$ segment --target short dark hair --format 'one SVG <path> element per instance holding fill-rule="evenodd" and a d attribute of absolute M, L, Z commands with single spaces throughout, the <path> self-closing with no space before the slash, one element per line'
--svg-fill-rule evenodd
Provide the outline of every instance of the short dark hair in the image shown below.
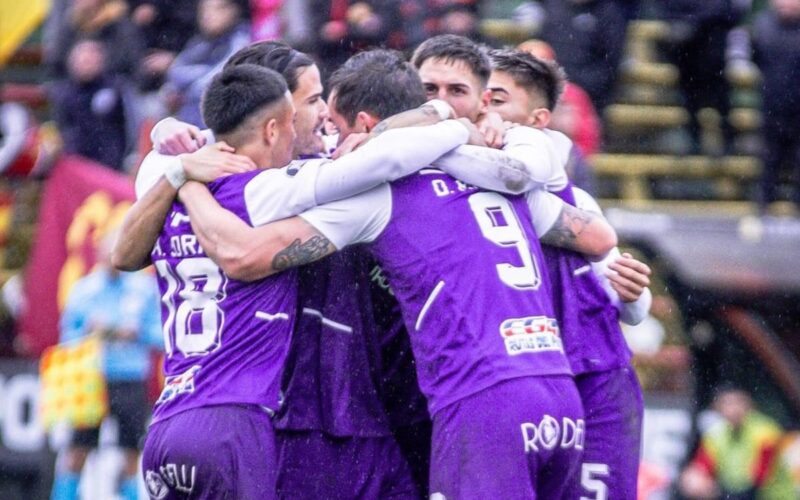
<path fill-rule="evenodd" d="M 447 62 L 463 62 L 485 87 L 488 81 L 491 71 L 491 63 L 485 51 L 479 45 L 465 37 L 451 34 L 446 34 L 433 37 L 420 44 L 414 52 L 411 62 L 418 70 L 427 59 L 441 59 Z"/>
<path fill-rule="evenodd" d="M 294 92 L 297 88 L 299 76 L 303 69 L 314 65 L 315 63 L 311 57 L 304 53 L 296 50 L 283 42 L 273 41 L 263 41 L 250 44 L 232 55 L 225 64 L 224 68 L 244 64 L 255 64 L 275 71 L 281 74 L 287 83 L 290 92 Z"/>
<path fill-rule="evenodd" d="M 556 62 L 539 59 L 525 51 L 510 49 L 500 49 L 489 52 L 493 70 L 508 73 L 515 82 L 529 92 L 538 92 L 545 98 L 547 108 L 551 111 L 555 108 L 564 90 L 566 76 L 562 68 Z"/>
<path fill-rule="evenodd" d="M 335 108 L 347 121 L 352 126 L 359 111 L 366 111 L 381 119 L 422 105 L 426 100 L 422 83 L 416 71 L 404 58 L 399 51 L 376 49 L 354 55 L 332 74 L 329 81 L 330 94 L 335 93 Z"/>
<path fill-rule="evenodd" d="M 226 134 L 232 132 L 250 117 L 263 109 L 280 101 L 288 90 L 285 81 L 279 73 L 264 67 L 251 64 L 243 64 L 226 68 L 212 79 L 203 96 L 201 107 L 204 121 L 215 134 Z"/>

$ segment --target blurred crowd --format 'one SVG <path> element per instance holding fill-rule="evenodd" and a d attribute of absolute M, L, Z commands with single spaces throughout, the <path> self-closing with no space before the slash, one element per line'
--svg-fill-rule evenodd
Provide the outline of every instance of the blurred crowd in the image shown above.
<path fill-rule="evenodd" d="M 324 78 L 350 56 L 368 47 L 383 46 L 408 53 L 427 38 L 444 33 L 460 34 L 496 48 L 504 43 L 483 34 L 479 25 L 491 1 L 477 0 L 54 0 L 43 34 L 44 59 L 49 75 L 47 88 L 50 110 L 67 152 L 79 154 L 120 172 L 133 172 L 149 144 L 149 129 L 159 120 L 170 115 L 205 129 L 198 106 L 207 83 L 233 53 L 253 41 L 281 39 L 315 58 Z M 687 129 L 691 154 L 708 154 L 701 140 L 700 110 L 713 107 L 719 114 L 723 155 L 737 154 L 737 132 L 731 121 L 732 98 L 731 75 L 757 68 L 760 75 L 761 147 L 763 171 L 756 198 L 762 208 L 787 195 L 778 189 L 781 177 L 790 179 L 788 196 L 800 207 L 800 16 L 800 0 L 547 0 L 519 2 L 509 0 L 516 18 L 530 24 L 530 39 L 518 46 L 542 59 L 557 60 L 570 80 L 550 124 L 573 139 L 579 152 L 570 175 L 576 185 L 592 190 L 591 156 L 604 150 L 603 110 L 615 102 L 619 71 L 624 62 L 628 22 L 645 14 L 668 21 L 669 31 L 662 48 L 664 59 L 678 68 L 680 93 L 690 118 Z M 777 424 L 756 410 L 749 395 L 737 389 L 725 389 L 715 398 L 713 418 L 700 419 L 699 440 L 681 476 L 678 488 L 686 498 L 761 498 L 763 490 L 782 491 L 784 434 Z M 153 345 L 143 325 L 104 325 L 116 345 L 139 354 L 124 361 L 139 360 L 136 366 L 113 382 L 135 382 L 140 391 L 147 363 L 141 352 Z M 0 171 L 5 170 L 24 141 L 14 139 L 22 115 L 17 108 L 0 104 Z M 102 270 L 82 284 L 94 293 L 84 304 L 102 303 L 126 291 L 121 279 Z M 81 470 L 87 451 L 98 444 L 93 433 L 75 445 L 68 469 L 73 476 Z M 678 366 L 686 378 L 690 361 L 661 349 L 662 359 L 650 352 L 651 366 Z M 13 355 L 10 319 L 0 316 L 0 352 Z M 645 369 L 643 373 L 662 385 L 677 384 L 687 388 L 691 382 L 672 376 L 660 378 Z M 99 328 L 94 318 L 85 324 L 81 336 Z M 69 311 L 91 317 L 94 311 Z"/>
<path fill-rule="evenodd" d="M 79 153 L 120 171 L 129 171 L 137 165 L 137 149 L 146 148 L 146 128 L 169 114 L 202 127 L 198 104 L 207 83 L 231 53 L 254 40 L 282 39 L 315 57 L 324 77 L 355 52 L 376 45 L 409 52 L 428 36 L 445 33 L 460 34 L 494 47 L 504 44 L 481 33 L 482 15 L 496 4 L 477 0 L 56 0 L 43 32 L 44 59 L 53 82 L 47 86 L 51 109 L 68 151 Z M 544 0 L 523 2 L 508 0 L 513 18 L 528 30 L 532 39 L 520 46 L 540 57 L 559 60 L 571 81 L 553 118 L 553 127 L 573 137 L 585 158 L 603 150 L 602 110 L 614 102 L 620 66 L 624 64 L 628 21 L 642 16 L 666 19 L 670 28 L 662 47 L 662 57 L 679 69 L 679 86 L 688 118 L 689 154 L 710 154 L 703 146 L 699 110 L 710 107 L 719 113 L 722 147 L 712 155 L 761 154 L 765 167 L 756 197 L 762 208 L 784 196 L 800 204 L 799 133 L 800 90 L 794 84 L 800 65 L 800 0 L 656 0 Z M 744 149 L 736 147 L 736 129 L 731 123 L 731 76 L 756 68 L 760 69 L 761 147 Z M 591 189 L 591 169 L 586 165 L 577 169 L 578 184 Z M 782 177 L 795 189 L 783 193 L 778 190 Z"/>

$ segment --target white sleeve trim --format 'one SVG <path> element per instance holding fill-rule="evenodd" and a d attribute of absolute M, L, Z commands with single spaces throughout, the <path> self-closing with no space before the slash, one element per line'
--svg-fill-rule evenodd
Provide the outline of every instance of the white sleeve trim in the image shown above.
<path fill-rule="evenodd" d="M 378 238 L 390 222 L 392 211 L 392 200 L 391 187 L 387 184 L 383 184 L 371 190 L 354 197 L 321 205 L 299 215 L 332 242 L 338 250 L 350 245 L 371 242 Z"/>
<path fill-rule="evenodd" d="M 573 186 L 572 190 L 575 200 L 577 208 L 600 215 L 603 215 L 602 210 L 597 201 L 587 192 L 580 188 Z"/>
<path fill-rule="evenodd" d="M 137 173 L 135 183 L 135 192 L 137 199 L 142 198 L 158 181 L 165 173 L 169 167 L 180 161 L 179 157 L 160 154 L 152 150 L 144 159 Z"/>
<path fill-rule="evenodd" d="M 315 206 L 316 202 L 314 188 L 322 165 L 330 160 L 319 159 L 302 162 L 294 162 L 283 168 L 265 170 L 251 179 L 244 188 L 244 198 L 249 217 L 253 226 L 260 226 L 278 220 L 296 215 Z"/>
<path fill-rule="evenodd" d="M 400 128 L 387 131 L 355 151 L 329 163 L 321 170 L 315 184 L 317 202 L 320 204 L 344 198 L 369 190 L 385 182 L 389 182 L 411 174 L 429 165 L 437 158 L 463 144 L 468 140 L 469 133 L 466 127 L 456 120 L 446 120 L 430 126 Z"/>
<path fill-rule="evenodd" d="M 549 232 L 555 224 L 563 209 L 564 203 L 561 199 L 556 196 L 541 189 L 527 192 L 526 197 L 535 230 L 540 238 Z"/>

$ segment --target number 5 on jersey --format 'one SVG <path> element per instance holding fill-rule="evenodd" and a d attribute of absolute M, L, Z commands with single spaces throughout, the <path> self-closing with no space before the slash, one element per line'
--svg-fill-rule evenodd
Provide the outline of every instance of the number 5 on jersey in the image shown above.
<path fill-rule="evenodd" d="M 227 279 L 211 259 L 204 257 L 182 259 L 173 269 L 166 260 L 159 260 L 154 263 L 158 273 L 167 283 L 167 289 L 162 297 L 162 302 L 167 309 L 168 314 L 163 326 L 166 356 L 171 356 L 176 348 L 185 356 L 201 356 L 217 349 L 221 341 L 220 335 L 224 322 L 224 312 L 218 305 L 225 297 Z"/>

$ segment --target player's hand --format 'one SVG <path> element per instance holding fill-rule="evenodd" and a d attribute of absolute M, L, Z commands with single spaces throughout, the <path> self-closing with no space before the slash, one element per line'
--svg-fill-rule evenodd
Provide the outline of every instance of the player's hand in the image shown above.
<path fill-rule="evenodd" d="M 254 162 L 248 157 L 234 153 L 235 149 L 224 142 L 220 142 L 203 147 L 194 153 L 179 155 L 187 179 L 205 183 L 210 182 L 224 176 L 251 171 L 257 168 Z"/>
<path fill-rule="evenodd" d="M 467 128 L 469 132 L 469 138 L 467 144 L 472 145 L 486 147 L 487 145 L 484 139 L 484 135 L 480 131 L 476 125 L 472 123 L 469 119 L 465 118 L 458 118 L 457 120 L 463 124 Z"/>
<path fill-rule="evenodd" d="M 154 147 L 158 153 L 168 155 L 177 155 L 185 153 L 192 153 L 198 150 L 206 144 L 206 138 L 196 126 L 173 119 L 163 121 L 155 130 Z"/>
<path fill-rule="evenodd" d="M 615 261 L 608 265 L 609 269 L 606 274 L 609 279 L 611 286 L 617 293 L 623 302 L 632 302 L 636 301 L 650 284 L 651 269 L 645 264 L 635 259 L 630 253 L 625 253 Z"/>
<path fill-rule="evenodd" d="M 477 123 L 478 128 L 483 136 L 487 146 L 498 149 L 502 148 L 506 129 L 505 123 L 497 112 L 488 112 Z"/>
<path fill-rule="evenodd" d="M 351 133 L 336 149 L 332 155 L 331 155 L 334 160 L 357 149 L 367 142 L 371 139 L 371 135 L 367 133 Z"/>

